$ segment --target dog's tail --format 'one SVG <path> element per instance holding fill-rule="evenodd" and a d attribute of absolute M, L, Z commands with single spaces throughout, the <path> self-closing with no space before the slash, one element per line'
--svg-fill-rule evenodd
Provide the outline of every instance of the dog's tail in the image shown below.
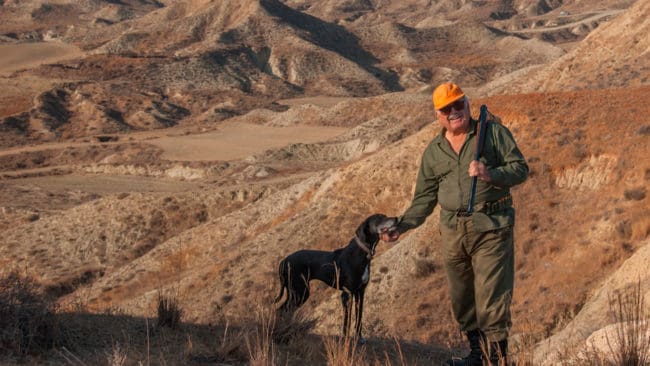
<path fill-rule="evenodd" d="M 287 283 L 288 278 L 287 277 L 286 265 L 284 260 L 282 260 L 279 265 L 278 274 L 280 281 L 280 292 L 279 294 L 274 301 L 274 303 L 278 303 L 282 298 L 284 294 Z"/>

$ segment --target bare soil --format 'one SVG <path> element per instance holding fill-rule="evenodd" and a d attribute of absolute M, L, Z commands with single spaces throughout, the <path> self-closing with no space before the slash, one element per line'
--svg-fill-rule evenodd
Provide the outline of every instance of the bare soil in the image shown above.
<path fill-rule="evenodd" d="M 67 60 L 82 58 L 85 54 L 78 47 L 66 43 L 58 42 L 44 42 L 42 43 L 28 43 L 6 44 L 0 44 L 0 75 L 7 75 L 15 71 L 33 68 L 37 67 L 43 64 L 54 63 Z"/>
<path fill-rule="evenodd" d="M 235 160 L 244 158 L 268 149 L 279 148 L 294 143 L 300 143 L 309 144 L 327 140 L 341 134 L 347 130 L 347 128 L 303 126 L 277 127 L 269 127 L 257 125 L 240 123 L 230 123 L 221 125 L 217 131 L 203 134 L 195 134 L 179 137 L 163 137 L 148 141 L 163 149 L 162 158 L 169 160 L 199 161 Z"/>

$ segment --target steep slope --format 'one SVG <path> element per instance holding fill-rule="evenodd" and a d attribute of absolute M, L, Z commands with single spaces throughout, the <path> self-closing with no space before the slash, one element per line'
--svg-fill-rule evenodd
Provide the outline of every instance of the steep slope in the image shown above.
<path fill-rule="evenodd" d="M 551 65 L 544 73 L 549 76 L 545 81 L 543 74 L 536 77 L 537 83 L 530 86 L 534 90 L 547 90 L 574 89 L 638 86 L 650 83 L 648 76 L 650 72 L 650 4 L 646 1 L 638 1 L 621 16 L 617 17 L 608 24 L 604 24 L 593 32 L 571 52 Z"/>
<path fill-rule="evenodd" d="M 562 328 L 561 314 L 578 313 L 595 287 L 644 244 L 649 232 L 645 213 L 648 179 L 644 160 L 632 161 L 625 157 L 647 155 L 647 127 L 639 127 L 633 115 L 650 111 L 628 109 L 623 113 L 605 109 L 590 118 L 589 128 L 565 129 L 564 125 L 581 125 L 585 116 L 565 114 L 572 104 L 594 108 L 605 102 L 634 105 L 627 89 L 581 93 L 500 96 L 474 103 L 487 102 L 513 131 L 531 165 L 531 179 L 514 191 L 517 210 L 517 289 L 514 300 L 515 333 L 525 332 L 537 340 Z M 241 209 L 208 215 L 206 219 L 161 236 L 150 249 L 130 261 L 111 262 L 116 267 L 107 270 L 61 300 L 64 305 L 78 303 L 82 296 L 93 312 L 115 305 L 139 316 L 153 313 L 159 292 L 177 294 L 187 321 L 210 322 L 223 315 L 235 319 L 249 316 L 262 303 L 267 303 L 277 294 L 276 265 L 281 257 L 300 248 L 333 249 L 346 244 L 359 223 L 374 211 L 396 216 L 408 204 L 420 153 L 439 127 L 433 124 L 397 140 L 387 139 L 381 149 L 368 149 L 355 160 L 312 175 L 298 183 L 243 202 Z M 458 335 L 449 316 L 445 280 L 437 244 L 437 221 L 435 213 L 422 228 L 410 233 L 392 248 L 382 243 L 373 267 L 372 282 L 367 295 L 366 334 L 370 336 L 398 336 L 423 342 L 454 342 Z M 88 206 L 64 213 L 64 219 L 45 220 L 6 232 L 12 243 L 33 242 L 37 250 L 44 227 L 56 221 L 61 233 L 75 231 L 64 223 L 85 227 L 81 217 L 93 217 Z M 340 327 L 340 301 L 337 293 L 315 283 L 308 307 L 319 317 L 320 332 L 337 333 Z M 129 213 L 109 197 L 98 204 L 106 217 L 121 217 Z M 410 99 L 392 97 L 367 99 L 368 106 L 381 102 L 390 111 Z M 51 272 L 45 264 L 46 256 L 20 256 L 21 260 L 45 271 L 41 276 Z M 425 116 L 430 107 L 427 94 L 419 94 L 422 101 L 407 108 Z M 193 213 L 191 205 L 217 193 L 209 190 L 178 206 Z M 148 198 L 124 198 L 131 208 L 162 199 L 156 196 Z M 133 232 L 147 235 L 150 220 L 134 221 Z M 125 238 L 119 244 L 128 253 L 138 246 L 138 241 Z M 5 257 L 11 258 L 11 247 L 4 239 Z M 634 90 L 634 95 L 646 95 L 648 87 Z M 206 210 L 222 203 L 208 199 Z M 290 158 L 291 154 L 276 154 L 275 159 Z M 98 236 L 90 232 L 83 237 L 92 240 Z M 547 105 L 559 106 L 550 114 Z M 360 105 L 348 111 L 369 109 Z M 84 264 L 82 259 L 69 262 Z"/>
<path fill-rule="evenodd" d="M 51 36 L 82 46 L 90 56 L 80 60 L 67 61 L 17 73 L 16 78 L 55 78 L 70 81 L 32 97 L 35 101 L 29 110 L 2 117 L 0 129 L 20 138 L 7 139 L 12 144 L 22 144 L 32 141 L 46 141 L 136 130 L 147 130 L 206 121 L 197 117 L 214 110 L 210 123 L 262 106 L 273 109 L 275 100 L 299 95 L 369 96 L 402 89 L 395 73 L 375 66 L 379 61 L 361 46 L 356 36 L 344 28 L 292 9 L 274 0 L 173 2 L 142 15 L 114 22 L 86 24 Z M 89 17 L 93 14 L 69 4 L 57 10 L 70 16 Z M 40 101 L 49 100 L 45 109 Z"/>
<path fill-rule="evenodd" d="M 522 92 L 591 89 L 614 87 L 631 87 L 649 84 L 648 74 L 650 70 L 650 20 L 650 4 L 645 1 L 636 1 L 632 6 L 610 21 L 599 26 L 572 50 L 548 66 L 523 69 L 487 84 L 480 89 L 480 93 L 487 94 Z"/>
<path fill-rule="evenodd" d="M 531 65 L 542 64 L 556 59 L 564 52 L 551 43 L 509 34 L 487 25 L 487 21 L 492 19 L 492 14 L 505 7 L 512 6 L 511 2 L 481 2 L 447 1 L 436 2 L 414 1 L 401 2 L 327 1 L 322 2 L 304 1 L 287 1 L 288 5 L 318 17 L 336 22 L 359 37 L 361 45 L 379 59 L 383 67 L 395 71 L 399 76 L 400 85 L 410 90 L 417 90 L 429 85 L 453 79 L 468 86 L 478 85 L 499 76 Z"/>
<path fill-rule="evenodd" d="M 237 1 L 170 3 L 169 6 L 132 21 L 122 23 L 115 29 L 102 29 L 68 36 L 68 40 L 89 45 L 104 43 L 93 52 L 99 53 L 126 54 L 145 56 L 163 56 L 173 55 L 181 58 L 214 51 L 227 60 L 248 53 L 252 63 L 260 69 L 298 86 L 308 88 L 322 79 L 334 76 L 352 83 L 366 84 L 367 92 L 376 94 L 381 91 L 394 89 L 398 87 L 386 72 L 373 67 L 374 60 L 372 56 L 359 47 L 354 37 L 343 28 L 291 9 L 274 0 Z M 245 78 L 247 69 L 238 74 Z M 344 84 L 334 83 L 338 88 Z"/>
<path fill-rule="evenodd" d="M 593 291 L 593 295 L 571 322 L 561 331 L 537 345 L 535 352 L 535 365 L 550 365 L 557 364 L 562 351 L 576 349 L 588 352 L 592 344 L 607 353 L 612 352 L 608 345 L 614 345 L 618 340 L 615 332 L 606 327 L 623 319 L 616 319 L 614 314 L 616 307 L 615 300 L 617 295 L 628 296 L 633 292 L 629 291 L 639 285 L 640 295 L 646 299 L 650 298 L 650 285 L 648 269 L 650 262 L 650 240 L 640 243 L 640 249 L 620 266 L 615 272 L 608 276 L 601 286 Z M 599 345 L 593 338 L 598 337 L 606 340 Z M 595 343 L 586 344 L 588 340 Z M 603 331 L 609 334 L 602 335 Z"/>
<path fill-rule="evenodd" d="M 626 156 L 645 156 L 647 149 L 647 127 L 639 127 L 632 116 L 638 113 L 647 113 L 647 107 L 626 113 L 627 117 L 608 111 L 590 119 L 589 129 L 566 129 L 561 126 L 580 126 L 584 117 L 545 112 L 547 106 L 563 102 L 594 107 L 602 103 L 626 100 L 627 90 L 613 90 L 608 92 L 594 92 L 584 95 L 569 93 L 551 95 L 505 96 L 487 100 L 492 111 L 501 116 L 513 131 L 532 168 L 530 180 L 513 191 L 517 209 L 516 246 L 517 287 L 514 300 L 515 333 L 525 332 L 526 336 L 541 339 L 565 326 L 561 317 L 571 317 L 578 312 L 594 288 L 626 258 L 645 245 L 650 228 L 643 213 L 648 188 L 647 165 L 638 160 L 626 163 Z M 447 310 L 448 301 L 441 258 L 437 248 L 438 235 L 435 213 L 423 227 L 377 258 L 369 291 L 366 320 L 369 328 L 386 335 L 407 334 L 421 341 L 430 341 L 429 337 L 454 339 L 457 334 Z M 406 175 L 394 167 L 406 165 L 419 150 L 406 148 L 406 141 L 378 153 L 377 161 L 367 166 L 387 178 L 387 194 L 396 198 L 389 212 L 400 212 L 400 190 L 390 190 L 390 182 L 415 177 L 415 167 Z M 338 296 L 332 295 L 328 302 L 318 306 L 318 311 L 331 332 L 340 326 L 338 318 L 327 316 L 340 306 Z M 352 179 L 341 183 L 343 192 L 356 192 L 364 183 Z M 369 173 L 361 167 L 349 167 L 363 177 Z M 647 95 L 647 88 L 633 90 L 640 95 Z M 614 135 L 627 136 L 616 142 L 611 141 Z M 420 137 L 425 142 L 430 133 L 421 132 Z M 401 311 L 390 317 L 389 312 L 398 307 Z M 633 106 L 639 102 L 637 98 L 626 105 Z M 557 109 L 564 111 L 571 108 L 564 106 Z M 376 194 L 385 192 L 379 187 Z"/>

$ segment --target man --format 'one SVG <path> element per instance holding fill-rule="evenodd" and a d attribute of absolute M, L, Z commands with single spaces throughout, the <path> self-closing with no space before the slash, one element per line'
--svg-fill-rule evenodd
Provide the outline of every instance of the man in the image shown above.
<path fill-rule="evenodd" d="M 430 143 L 423 153 L 412 203 L 400 218 L 399 234 L 420 226 L 440 202 L 440 230 L 445 270 L 447 274 L 454 317 L 469 341 L 470 353 L 464 358 L 447 360 L 448 365 L 498 365 L 507 365 L 508 332 L 511 326 L 510 307 L 514 282 L 514 243 L 513 238 L 514 212 L 509 188 L 525 181 L 528 175 L 528 167 L 510 131 L 493 116 L 489 116 L 481 160 L 475 161 L 478 127 L 478 120 L 471 119 L 468 99 L 458 85 L 446 82 L 435 89 L 432 96 L 436 117 L 442 127 L 441 131 Z M 477 177 L 475 203 L 472 212 L 467 212 L 473 177 Z M 384 234 L 381 239 L 394 242 L 400 236 Z"/>

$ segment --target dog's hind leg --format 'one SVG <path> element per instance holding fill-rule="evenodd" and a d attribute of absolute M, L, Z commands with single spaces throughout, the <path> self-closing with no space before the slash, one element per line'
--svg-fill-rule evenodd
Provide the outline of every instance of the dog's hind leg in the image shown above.
<path fill-rule="evenodd" d="M 296 274 L 295 272 L 289 275 L 287 286 L 287 299 L 280 308 L 281 310 L 288 311 L 293 311 L 305 303 L 308 299 L 310 295 L 309 282 L 307 278 L 300 274 Z"/>
<path fill-rule="evenodd" d="M 288 278 L 287 277 L 287 268 L 284 267 L 288 267 L 285 261 L 284 260 L 280 262 L 278 270 L 278 275 L 280 282 L 280 290 L 279 295 L 275 298 L 274 303 L 278 303 L 282 298 L 287 287 Z"/>

